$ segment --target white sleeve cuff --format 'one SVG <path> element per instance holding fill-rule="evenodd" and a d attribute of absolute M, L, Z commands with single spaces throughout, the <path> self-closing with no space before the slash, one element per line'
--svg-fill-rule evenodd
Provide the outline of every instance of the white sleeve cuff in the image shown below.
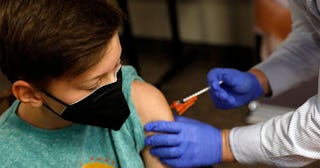
<path fill-rule="evenodd" d="M 257 163 L 268 163 L 268 160 L 264 152 L 261 147 L 261 141 L 260 134 L 262 126 L 262 124 L 254 124 L 256 125 L 252 125 L 241 127 L 237 127 L 232 129 L 229 136 L 231 149 L 236 160 L 240 163 L 250 164 Z"/>

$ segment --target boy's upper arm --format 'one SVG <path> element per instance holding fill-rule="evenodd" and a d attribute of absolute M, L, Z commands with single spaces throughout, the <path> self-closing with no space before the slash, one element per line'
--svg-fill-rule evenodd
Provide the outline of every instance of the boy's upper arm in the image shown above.
<path fill-rule="evenodd" d="M 151 85 L 147 83 L 140 81 L 134 81 L 132 85 L 131 94 L 132 99 L 134 104 L 143 126 L 147 123 L 152 121 L 163 120 L 172 121 L 174 120 L 172 112 L 164 96 L 158 89 Z M 150 154 L 150 147 L 146 147 L 142 152 L 142 156 L 144 161 L 147 168 L 164 168 L 168 166 L 162 164 L 159 159 L 155 157 Z"/>

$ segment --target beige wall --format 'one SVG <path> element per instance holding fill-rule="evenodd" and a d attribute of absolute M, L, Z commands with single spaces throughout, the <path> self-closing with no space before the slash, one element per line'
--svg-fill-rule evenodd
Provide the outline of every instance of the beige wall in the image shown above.
<path fill-rule="evenodd" d="M 181 37 L 183 41 L 187 42 L 202 43 L 227 45 L 232 44 L 249 46 L 253 44 L 253 20 L 252 15 L 253 9 L 252 0 L 178 0 L 178 17 Z M 170 38 L 170 30 L 167 11 L 166 0 L 129 0 L 129 9 L 133 30 L 135 35 L 141 37 L 168 39 Z"/>

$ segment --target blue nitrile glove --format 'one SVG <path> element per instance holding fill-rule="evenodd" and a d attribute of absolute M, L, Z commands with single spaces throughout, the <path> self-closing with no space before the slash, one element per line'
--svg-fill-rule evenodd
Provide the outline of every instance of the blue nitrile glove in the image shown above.
<path fill-rule="evenodd" d="M 206 166 L 216 164 L 221 162 L 222 158 L 222 139 L 220 130 L 209 125 L 196 120 L 191 119 L 179 116 L 175 117 L 176 122 L 162 121 L 158 121 L 149 123 L 145 125 L 145 131 L 160 132 L 162 133 L 150 136 L 145 139 L 145 144 L 152 147 L 151 150 L 151 154 L 160 158 L 160 161 L 170 166 L 175 167 L 191 167 Z"/>
<path fill-rule="evenodd" d="M 214 68 L 208 73 L 207 77 L 209 86 L 211 87 L 210 92 L 211 97 L 216 107 L 224 109 L 229 109 L 241 106 L 246 104 L 255 99 L 263 95 L 263 89 L 256 77 L 256 76 L 248 72 L 242 72 L 235 69 L 225 68 Z M 222 81 L 222 83 L 218 82 Z"/>

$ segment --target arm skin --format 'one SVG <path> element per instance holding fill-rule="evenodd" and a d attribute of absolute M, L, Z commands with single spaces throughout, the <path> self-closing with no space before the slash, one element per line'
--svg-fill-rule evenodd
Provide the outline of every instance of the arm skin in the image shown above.
<path fill-rule="evenodd" d="M 234 162 L 235 160 L 235 158 L 232 152 L 229 141 L 229 134 L 230 130 L 224 129 L 226 130 L 222 130 L 221 135 L 222 133 L 222 162 Z"/>
<path fill-rule="evenodd" d="M 258 80 L 264 91 L 263 95 L 266 96 L 270 95 L 272 92 L 270 86 L 270 85 L 266 76 L 261 70 L 254 68 L 253 68 L 249 70 L 249 73 L 251 73 L 256 76 L 256 77 Z"/>
<path fill-rule="evenodd" d="M 158 89 L 151 85 L 147 83 L 139 81 L 134 81 L 132 85 L 132 88 L 131 93 L 133 101 L 143 126 L 147 123 L 153 121 L 161 120 L 172 121 L 174 120 L 172 112 L 165 98 L 161 92 Z M 150 154 L 150 147 L 146 147 L 142 153 L 142 155 L 143 159 L 147 168 L 159 168 L 168 167 L 164 165 L 158 160 L 158 159 Z M 151 135 L 146 133 L 145 133 L 146 136 Z"/>

